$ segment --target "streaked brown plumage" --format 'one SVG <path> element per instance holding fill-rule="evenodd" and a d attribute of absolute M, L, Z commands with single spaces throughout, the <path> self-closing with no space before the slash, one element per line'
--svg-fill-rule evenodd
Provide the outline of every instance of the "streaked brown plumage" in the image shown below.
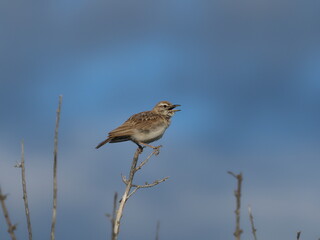
<path fill-rule="evenodd" d="M 167 101 L 161 101 L 150 111 L 141 112 L 132 116 L 120 126 L 110 132 L 107 139 L 98 144 L 97 149 L 107 143 L 114 143 L 126 141 L 132 141 L 142 148 L 141 145 L 145 145 L 154 148 L 153 146 L 148 145 L 148 144 L 161 138 L 165 131 L 169 126 L 171 122 L 171 118 L 176 111 L 181 111 L 173 108 L 181 105 L 174 104 Z"/>

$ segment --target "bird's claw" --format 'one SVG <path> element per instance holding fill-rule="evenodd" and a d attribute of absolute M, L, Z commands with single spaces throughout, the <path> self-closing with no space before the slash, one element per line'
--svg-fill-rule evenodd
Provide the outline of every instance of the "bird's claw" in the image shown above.
<path fill-rule="evenodd" d="M 143 148 L 145 147 L 139 146 L 138 145 L 138 150 L 140 155 L 143 151 Z"/>
<path fill-rule="evenodd" d="M 155 156 L 156 154 L 157 156 L 160 152 L 160 149 L 162 146 L 163 145 L 158 145 L 160 146 L 157 146 L 153 148 Z"/>

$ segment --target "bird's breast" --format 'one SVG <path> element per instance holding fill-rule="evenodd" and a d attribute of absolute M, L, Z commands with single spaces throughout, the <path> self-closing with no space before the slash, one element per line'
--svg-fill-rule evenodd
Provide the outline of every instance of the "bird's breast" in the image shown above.
<path fill-rule="evenodd" d="M 150 126 L 150 128 L 138 129 L 136 131 L 134 135 L 133 136 L 134 139 L 140 142 L 146 143 L 150 143 L 159 139 L 163 136 L 164 133 L 168 126 L 165 124 L 157 124 L 159 125 Z"/>

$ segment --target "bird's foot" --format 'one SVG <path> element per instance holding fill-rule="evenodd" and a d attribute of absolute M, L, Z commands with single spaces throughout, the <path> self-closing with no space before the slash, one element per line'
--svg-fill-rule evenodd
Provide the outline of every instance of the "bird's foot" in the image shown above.
<path fill-rule="evenodd" d="M 143 147 L 140 145 L 138 145 L 138 150 L 140 155 L 143 151 L 144 147 Z"/>
<path fill-rule="evenodd" d="M 154 150 L 154 154 L 157 155 L 159 154 L 160 148 L 163 146 L 161 145 L 157 146 L 153 146 L 142 142 L 137 142 L 139 143 L 135 143 L 139 146 L 140 152 L 140 153 L 142 152 L 144 147 L 149 147 L 153 149 Z M 144 145 L 143 147 L 140 145 Z"/>
<path fill-rule="evenodd" d="M 163 145 L 158 145 L 160 146 L 153 147 L 154 153 L 156 155 L 158 155 L 160 153 L 160 149 L 162 146 Z"/>

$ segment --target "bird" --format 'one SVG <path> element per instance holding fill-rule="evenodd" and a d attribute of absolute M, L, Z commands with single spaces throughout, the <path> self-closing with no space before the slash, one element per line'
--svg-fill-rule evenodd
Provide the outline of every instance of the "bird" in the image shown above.
<path fill-rule="evenodd" d="M 139 149 L 141 150 L 143 149 L 142 145 L 155 149 L 159 148 L 148 144 L 160 139 L 170 125 L 171 121 L 171 117 L 177 112 L 182 110 L 174 109 L 182 105 L 177 104 L 173 104 L 167 101 L 159 101 L 152 110 L 148 111 L 141 112 L 133 115 L 121 125 L 109 133 L 107 138 L 96 146 L 96 150 L 107 143 L 115 143 L 127 141 L 131 141 L 138 145 Z"/>

